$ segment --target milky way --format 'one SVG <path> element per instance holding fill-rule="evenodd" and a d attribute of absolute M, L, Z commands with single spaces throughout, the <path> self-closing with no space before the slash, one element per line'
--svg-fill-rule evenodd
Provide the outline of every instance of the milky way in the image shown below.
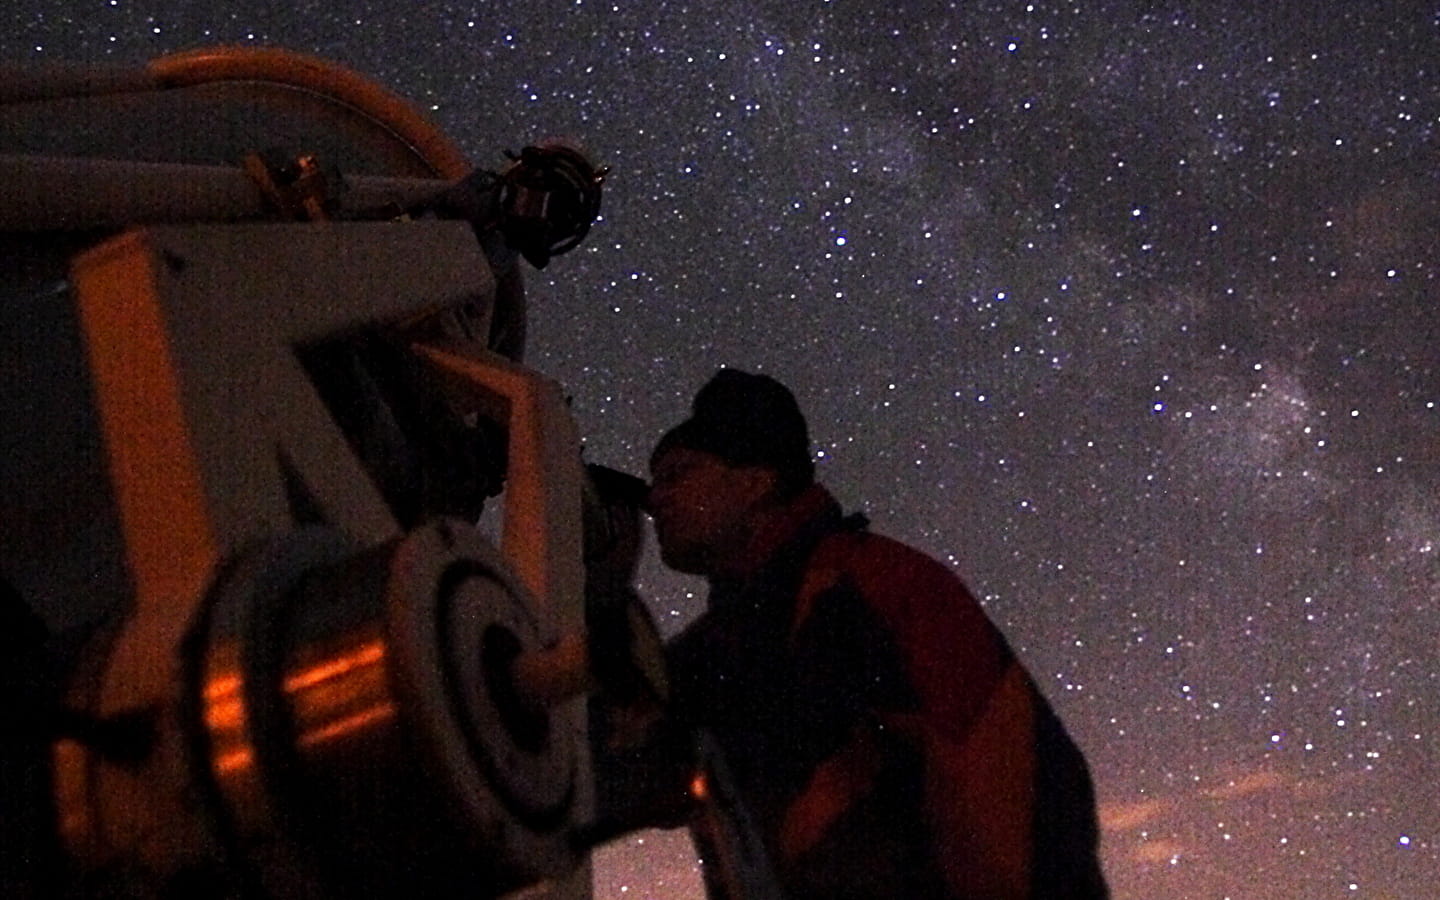
<path fill-rule="evenodd" d="M 530 276 L 530 362 L 567 386 L 592 460 L 642 472 L 650 444 L 718 365 L 764 370 L 792 384 L 810 413 L 821 478 L 882 530 L 950 561 L 985 602 L 1087 752 L 1099 783 L 1107 869 L 1118 898 L 1434 897 L 1440 858 L 1440 278 L 1440 7 L 1415 3 L 1264 3 L 614 2 L 253 4 L 14 0 L 0 16 L 0 61 L 139 61 L 209 43 L 270 43 L 337 59 L 412 98 L 486 167 L 536 137 L 570 135 L 611 168 L 603 218 L 582 248 Z M 598 866 L 597 897 L 697 897 L 692 864 L 676 834 L 649 834 L 609 849 Z M 704 589 L 647 565 L 642 585 L 667 629 L 696 614 Z"/>

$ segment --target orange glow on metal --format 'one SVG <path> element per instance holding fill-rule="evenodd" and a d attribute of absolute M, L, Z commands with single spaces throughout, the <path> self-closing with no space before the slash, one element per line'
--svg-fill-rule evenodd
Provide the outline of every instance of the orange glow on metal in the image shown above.
<path fill-rule="evenodd" d="M 352 70 L 318 57 L 277 48 L 229 47 L 203 48 L 164 56 L 147 64 L 148 71 L 167 86 L 229 81 L 260 80 L 295 86 L 355 107 L 400 136 L 438 174 L 448 180 L 459 180 L 474 168 L 458 145 L 405 99 Z"/>
<path fill-rule="evenodd" d="M 216 758 L 214 767 L 219 774 L 230 774 L 242 769 L 248 769 L 253 765 L 254 757 L 253 751 L 247 747 L 226 753 Z"/>
<path fill-rule="evenodd" d="M 213 678 L 208 682 L 202 694 L 205 705 L 205 720 L 208 727 L 215 731 L 238 730 L 244 727 L 245 711 L 241 693 L 242 681 L 239 675 L 228 674 Z"/>
<path fill-rule="evenodd" d="M 294 693 L 342 676 L 362 667 L 373 666 L 382 661 L 387 653 L 383 641 L 376 640 L 365 644 L 350 652 L 308 667 L 286 679 L 284 687 L 287 692 Z"/>
<path fill-rule="evenodd" d="M 385 702 L 373 707 L 356 713 L 299 736 L 298 743 L 302 746 L 313 746 L 360 730 L 371 724 L 388 720 L 394 717 L 397 711 L 393 702 Z"/>
<path fill-rule="evenodd" d="M 199 462 L 194 450 L 167 327 L 160 280 L 152 250 L 143 232 L 129 232 L 77 257 L 72 271 L 118 509 L 124 529 L 128 559 L 142 613 L 147 605 L 165 609 L 194 596 L 203 586 L 216 556 Z"/>
<path fill-rule="evenodd" d="M 73 846 L 91 829 L 93 824 L 88 800 L 91 784 L 86 751 L 78 742 L 70 739 L 61 739 L 52 746 L 57 823 L 62 836 Z"/>
<path fill-rule="evenodd" d="M 237 697 L 218 702 L 207 703 L 205 715 L 207 725 L 213 730 L 221 731 L 226 730 L 239 730 L 244 727 L 245 719 L 245 711 L 243 702 Z"/>
<path fill-rule="evenodd" d="M 384 664 L 387 648 L 382 640 L 371 640 L 344 652 L 335 654 L 302 668 L 285 680 L 285 691 L 290 697 L 298 734 L 297 741 L 303 747 L 314 746 L 361 730 L 371 725 L 395 717 L 396 709 L 390 697 Z"/>
<path fill-rule="evenodd" d="M 703 772 L 699 772 L 692 777 L 689 788 L 691 796 L 695 799 L 701 801 L 707 800 L 710 792 L 707 775 Z"/>
<path fill-rule="evenodd" d="M 332 654 L 285 677 L 283 688 L 290 699 L 299 732 L 297 743 L 308 748 L 393 718 L 398 713 L 394 702 L 389 699 L 384 667 L 387 650 L 383 640 L 371 640 L 345 652 Z M 231 670 L 210 677 L 202 693 L 205 708 L 204 717 L 217 750 L 213 765 L 217 773 L 227 776 L 252 767 L 256 759 L 247 734 L 247 706 L 243 692 L 243 678 Z"/>
<path fill-rule="evenodd" d="M 231 674 L 212 677 L 207 684 L 204 691 L 205 700 L 220 700 L 239 692 L 242 682 L 239 675 Z"/>
<path fill-rule="evenodd" d="M 246 738 L 247 722 L 247 710 L 243 695 L 243 679 L 231 670 L 209 677 L 202 692 L 205 724 L 212 737 L 215 753 L 213 766 L 217 774 L 230 775 L 253 766 L 254 758 Z"/>

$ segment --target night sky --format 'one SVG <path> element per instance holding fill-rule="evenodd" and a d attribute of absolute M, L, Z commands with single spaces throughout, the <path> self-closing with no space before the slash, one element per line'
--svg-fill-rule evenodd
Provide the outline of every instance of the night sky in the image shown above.
<path fill-rule="evenodd" d="M 139 61 L 212 43 L 274 44 L 342 61 L 417 102 L 484 167 L 537 138 L 571 136 L 611 168 L 603 217 L 583 247 L 530 277 L 530 364 L 560 380 L 571 394 L 590 460 L 642 472 L 652 441 L 685 413 L 692 393 L 721 364 L 765 371 L 792 385 L 810 415 L 821 477 L 847 506 L 867 510 L 876 528 L 951 562 L 983 600 L 1089 756 L 1102 800 L 1106 866 L 1117 898 L 1433 898 L 1440 880 L 1440 116 L 1440 2 L 985 3 L 546 0 L 499 4 L 428 2 L 159 3 L 134 0 L 12 0 L 0 14 L 0 60 Z M 609 850 L 598 865 L 597 898 L 698 897 L 692 862 L 675 836 L 653 834 Z M 642 586 L 668 629 L 697 612 L 704 587 L 647 565 Z"/>

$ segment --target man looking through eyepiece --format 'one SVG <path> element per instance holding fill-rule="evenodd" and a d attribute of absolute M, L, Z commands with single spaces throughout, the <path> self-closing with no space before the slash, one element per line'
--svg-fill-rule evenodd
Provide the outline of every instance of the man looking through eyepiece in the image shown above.
<path fill-rule="evenodd" d="M 897 541 L 871 533 L 863 516 L 845 515 L 827 489 L 815 482 L 806 421 L 789 389 L 767 376 L 722 368 L 695 396 L 691 416 L 664 434 L 652 454 L 649 502 L 662 561 L 676 570 L 708 579 L 709 609 L 666 646 L 670 693 L 662 726 L 644 753 L 652 790 L 666 779 L 656 761 L 687 743 L 676 735 L 708 734 L 719 745 L 776 880 L 789 898 L 1015 898 L 1092 900 L 1108 896 L 1099 862 L 1093 789 L 1083 757 L 1008 645 L 961 581 L 942 564 Z M 673 799 L 682 791 L 663 788 L 656 795 Z"/>

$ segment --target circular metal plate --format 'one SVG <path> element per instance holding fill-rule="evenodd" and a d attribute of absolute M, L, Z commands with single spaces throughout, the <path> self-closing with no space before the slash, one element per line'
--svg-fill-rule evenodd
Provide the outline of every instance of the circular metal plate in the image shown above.
<path fill-rule="evenodd" d="M 510 681 L 510 665 L 520 653 L 544 648 L 556 638 L 553 627 L 537 615 L 538 606 L 509 571 L 498 551 L 475 528 L 441 520 L 413 531 L 396 550 L 386 610 L 399 693 L 404 697 L 404 708 L 415 714 L 420 738 L 450 795 L 463 802 L 465 815 L 482 830 L 489 853 L 500 853 L 502 864 L 541 876 L 570 870 L 578 859 L 568 837 L 575 814 L 578 770 L 579 703 L 542 711 L 526 706 Z"/>

